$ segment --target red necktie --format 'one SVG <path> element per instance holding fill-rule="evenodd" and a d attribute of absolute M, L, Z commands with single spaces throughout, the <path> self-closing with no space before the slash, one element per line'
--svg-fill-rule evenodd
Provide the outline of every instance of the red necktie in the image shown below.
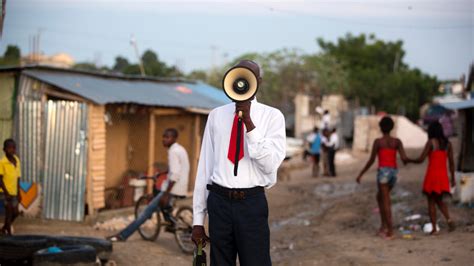
<path fill-rule="evenodd" d="M 235 164 L 237 143 L 238 120 L 239 120 L 238 115 L 235 115 L 232 128 L 231 135 L 228 152 L 228 159 L 234 164 Z M 242 125 L 240 135 L 240 149 L 238 157 L 237 156 L 239 162 L 244 156 L 243 147 L 243 136 L 244 130 Z"/>

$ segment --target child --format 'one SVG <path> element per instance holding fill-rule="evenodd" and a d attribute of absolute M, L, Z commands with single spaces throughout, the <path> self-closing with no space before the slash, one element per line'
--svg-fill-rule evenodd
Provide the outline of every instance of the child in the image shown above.
<path fill-rule="evenodd" d="M 405 153 L 402 142 L 398 138 L 394 138 L 389 135 L 394 126 L 394 122 L 389 116 L 384 116 L 379 123 L 379 127 L 384 135 L 374 141 L 370 158 L 365 166 L 360 173 L 356 180 L 359 184 L 364 173 L 368 170 L 375 160 L 376 155 L 378 157 L 377 186 L 378 184 L 377 200 L 381 221 L 381 226 L 377 233 L 377 235 L 389 240 L 394 238 L 393 234 L 391 208 L 390 192 L 396 183 L 398 170 L 397 169 L 397 150 L 399 153 L 404 163 L 408 160 Z"/>
<path fill-rule="evenodd" d="M 5 220 L 4 225 L 1 230 L 0 234 L 11 235 L 11 225 L 17 217 L 19 213 L 18 204 L 21 200 L 21 197 L 19 191 L 19 182 L 21 173 L 20 168 L 20 161 L 16 155 L 16 146 L 15 141 L 11 139 L 4 140 L 3 148 L 5 155 L 0 161 L 0 192 L 4 192 L 5 212 Z"/>
<path fill-rule="evenodd" d="M 312 175 L 312 177 L 318 177 L 319 175 L 319 167 L 321 148 L 321 136 L 319 132 L 319 128 L 314 126 L 313 133 L 308 136 L 307 140 L 310 144 L 310 148 L 309 153 L 311 156 L 313 160 Z"/>
<path fill-rule="evenodd" d="M 443 194 L 447 195 L 451 195 L 447 165 L 447 160 L 449 163 L 451 178 L 451 186 L 455 186 L 454 175 L 454 163 L 452 146 L 444 134 L 442 125 L 438 122 L 432 122 L 428 128 L 428 140 L 422 153 L 416 160 L 409 160 L 409 162 L 422 163 L 429 154 L 429 161 L 423 185 L 423 193 L 427 196 L 428 204 L 428 209 L 432 226 L 431 236 L 437 234 L 436 221 L 436 204 L 445 217 L 450 231 L 455 230 L 455 223 L 450 219 L 447 205 L 443 201 Z"/>

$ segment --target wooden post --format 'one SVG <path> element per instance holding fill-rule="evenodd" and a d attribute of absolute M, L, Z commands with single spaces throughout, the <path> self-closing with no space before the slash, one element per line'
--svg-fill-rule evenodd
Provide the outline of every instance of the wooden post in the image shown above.
<path fill-rule="evenodd" d="M 151 177 L 154 173 L 154 169 L 153 165 L 155 162 L 155 143 L 156 123 L 156 119 L 155 114 L 152 110 L 149 115 L 149 131 L 148 148 L 149 146 L 148 153 L 148 168 L 147 175 Z M 147 193 L 151 194 L 153 189 L 152 186 L 153 183 L 152 180 L 147 180 Z"/>
<path fill-rule="evenodd" d="M 92 146 L 92 141 L 95 137 L 92 130 L 91 125 L 92 117 L 92 113 L 94 109 L 94 105 L 90 104 L 88 104 L 88 110 L 89 108 L 88 117 L 88 134 L 87 134 L 89 141 L 88 145 L 87 158 L 87 164 L 86 187 L 86 202 L 88 205 L 88 212 L 89 216 L 91 216 L 95 214 L 94 204 L 93 197 L 93 182 L 92 177 L 93 179 L 91 167 L 92 169 L 92 163 L 91 154 L 93 153 Z"/>

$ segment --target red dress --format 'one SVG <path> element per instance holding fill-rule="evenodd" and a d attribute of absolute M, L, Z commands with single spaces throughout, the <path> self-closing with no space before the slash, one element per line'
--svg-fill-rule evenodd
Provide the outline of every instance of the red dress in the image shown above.
<path fill-rule="evenodd" d="M 430 194 L 434 193 L 439 194 L 447 193 L 450 194 L 450 187 L 447 166 L 447 150 L 432 150 L 429 156 L 429 162 L 423 185 L 423 192 L 426 194 Z"/>

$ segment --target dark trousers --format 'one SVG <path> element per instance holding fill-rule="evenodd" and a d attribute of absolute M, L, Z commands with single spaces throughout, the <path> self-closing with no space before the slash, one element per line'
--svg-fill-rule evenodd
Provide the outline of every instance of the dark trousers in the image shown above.
<path fill-rule="evenodd" d="M 335 156 L 336 150 L 333 148 L 328 148 L 327 153 L 328 151 L 328 157 L 329 171 L 329 175 L 332 176 L 336 176 L 335 161 Z"/>
<path fill-rule="evenodd" d="M 209 233 L 211 240 L 211 253 L 210 251 L 211 266 L 232 266 L 236 265 L 236 257 L 239 256 L 240 265 L 245 266 L 267 266 L 271 265 L 270 252 L 270 235 L 268 223 L 268 205 L 264 192 L 239 200 L 227 198 L 210 191 L 207 201 L 207 207 L 209 219 Z"/>

